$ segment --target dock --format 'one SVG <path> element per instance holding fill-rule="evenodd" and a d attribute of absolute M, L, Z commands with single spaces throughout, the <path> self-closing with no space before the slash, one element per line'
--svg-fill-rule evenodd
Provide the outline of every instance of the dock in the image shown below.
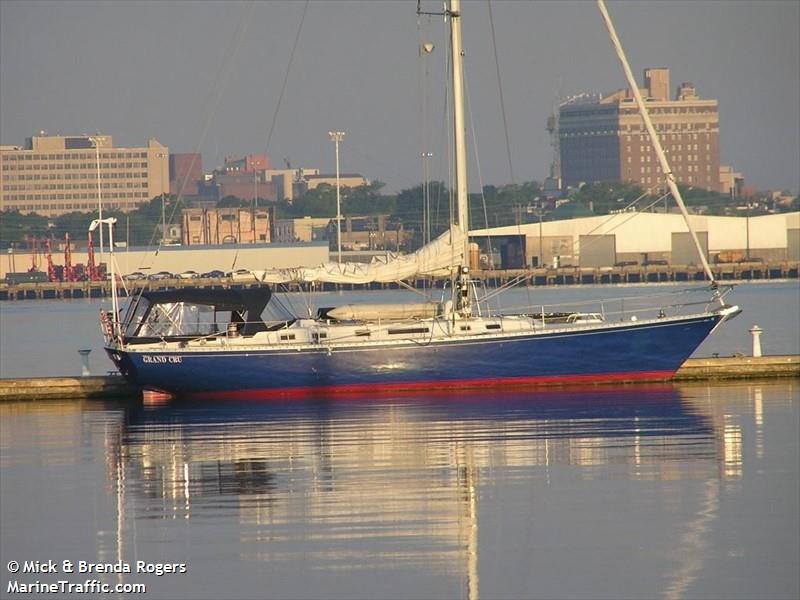
<path fill-rule="evenodd" d="M 0 379 L 0 402 L 59 400 L 116 400 L 141 401 L 143 391 L 127 382 L 119 375 L 102 376 Z M 672 380 L 676 382 L 791 378 L 800 379 L 800 354 L 756 357 L 742 356 L 687 359 Z"/>
<path fill-rule="evenodd" d="M 518 269 L 471 270 L 471 276 L 488 287 L 500 287 L 514 281 L 536 286 L 660 283 L 706 281 L 706 276 L 701 266 L 695 265 L 629 265 L 610 267 L 585 267 L 571 266 Z M 57 282 L 48 282 L 8 284 L 0 281 L 0 301 L 21 301 L 26 300 L 104 298 L 110 297 L 110 281 Z M 711 265 L 717 281 L 762 281 L 796 279 L 800 278 L 800 261 L 776 261 L 774 262 L 724 263 Z M 181 289 L 185 287 L 216 288 L 243 288 L 261 285 L 256 280 L 236 277 L 182 279 L 175 277 L 157 280 L 127 280 L 127 292 L 124 287 L 119 290 L 120 295 L 137 294 L 145 287 L 152 291 Z M 400 284 L 393 282 L 365 284 L 317 284 L 316 289 L 321 291 L 401 289 Z M 417 278 L 407 283 L 418 289 L 441 288 L 445 283 L 445 279 Z M 309 287 L 296 284 L 289 287 L 291 292 Z"/>

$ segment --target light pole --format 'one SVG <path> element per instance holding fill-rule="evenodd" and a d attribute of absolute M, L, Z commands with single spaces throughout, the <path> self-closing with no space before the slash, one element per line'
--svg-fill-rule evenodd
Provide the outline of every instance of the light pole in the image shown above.
<path fill-rule="evenodd" d="M 113 254 L 113 228 L 117 221 L 116 217 L 108 217 L 110 218 L 93 220 L 89 228 L 89 232 L 93 231 L 99 226 L 102 233 L 103 224 L 108 225 L 109 237 L 109 244 L 111 257 L 110 260 L 110 271 L 112 299 L 112 338 L 115 338 L 118 332 L 119 308 L 118 304 L 115 260 Z"/>
<path fill-rule="evenodd" d="M 426 244 L 430 242 L 431 221 L 430 208 L 429 172 L 428 167 L 428 160 L 433 157 L 433 153 L 429 152 L 422 152 L 421 156 L 423 160 L 423 213 L 424 227 L 423 242 Z"/>
<path fill-rule="evenodd" d="M 337 232 L 338 254 L 338 263 L 341 263 L 342 258 L 341 241 L 341 215 L 340 192 L 340 181 L 339 158 L 339 143 L 344 140 L 345 132 L 339 131 L 330 131 L 329 134 L 330 139 L 335 143 L 336 177 L 337 218 Z"/>
<path fill-rule="evenodd" d="M 162 231 L 161 244 L 163 245 L 165 241 L 166 235 L 165 201 L 165 192 L 164 171 L 165 159 L 168 159 L 168 154 L 160 153 L 155 154 L 161 161 L 161 167 L 162 209 Z"/>
<path fill-rule="evenodd" d="M 88 138 L 93 145 L 96 151 L 97 190 L 98 210 L 98 219 L 101 223 L 103 220 L 102 201 L 101 192 L 101 181 L 100 158 L 99 147 L 100 149 L 100 143 L 106 140 L 106 136 L 93 136 Z M 103 230 L 101 226 L 100 231 L 100 263 L 103 262 L 104 243 Z"/>

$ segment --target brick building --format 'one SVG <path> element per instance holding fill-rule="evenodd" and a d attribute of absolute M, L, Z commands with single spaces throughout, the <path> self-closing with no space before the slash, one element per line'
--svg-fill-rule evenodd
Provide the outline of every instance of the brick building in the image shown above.
<path fill-rule="evenodd" d="M 629 181 L 654 190 L 665 190 L 666 186 L 661 168 L 631 92 L 625 89 L 604 98 L 585 94 L 563 103 L 559 108 L 558 131 L 561 175 L 565 186 L 574 186 L 584 182 L 609 181 Z M 719 120 L 717 100 L 699 98 L 692 83 L 681 83 L 673 100 L 669 98 L 669 69 L 651 68 L 644 71 L 645 88 L 642 92 L 650 115 L 674 174 L 680 183 L 715 191 L 721 191 L 719 153 Z"/>
<path fill-rule="evenodd" d="M 169 155 L 170 194 L 176 196 L 180 194 L 184 196 L 195 196 L 199 194 L 199 183 L 203 180 L 202 161 L 202 156 L 198 153 L 175 153 Z"/>
<path fill-rule="evenodd" d="M 182 245 L 212 245 L 232 243 L 270 243 L 272 239 L 272 224 L 274 220 L 273 209 L 259 208 L 255 209 L 247 208 L 218 208 L 214 209 L 198 208 L 182 210 Z"/>

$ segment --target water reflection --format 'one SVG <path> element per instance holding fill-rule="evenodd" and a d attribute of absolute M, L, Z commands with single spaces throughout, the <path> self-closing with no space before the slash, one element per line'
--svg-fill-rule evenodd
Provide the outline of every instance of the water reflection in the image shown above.
<path fill-rule="evenodd" d="M 36 444 L 42 464 L 78 466 L 102 450 L 107 495 L 113 502 L 114 522 L 97 525 L 97 561 L 114 562 L 144 556 L 155 546 L 189 538 L 246 565 L 269 565 L 274 585 L 281 567 L 318 583 L 325 574 L 405 571 L 445 578 L 444 595 L 471 598 L 502 595 L 520 596 L 625 595 L 619 588 L 526 588 L 534 570 L 541 585 L 559 578 L 547 568 L 562 561 L 560 551 L 570 560 L 602 542 L 606 557 L 634 565 L 648 555 L 659 557 L 649 579 L 631 590 L 661 589 L 666 598 L 684 597 L 706 567 L 711 534 L 718 522 L 722 496 L 740 487 L 748 454 L 745 431 L 752 428 L 749 454 L 761 460 L 768 448 L 764 430 L 766 408 L 796 399 L 797 389 L 792 385 L 777 397 L 758 385 L 723 388 L 671 385 L 611 387 L 487 395 L 463 394 L 252 403 L 176 404 L 151 408 L 66 404 L 46 406 L 27 430 L 13 427 L 14 417 L 29 415 L 31 407 L 0 407 L 2 468 L 25 464 L 24 445 Z M 378 578 L 364 588 L 277 588 L 273 595 L 374 596 L 381 587 Z M 520 565 L 517 549 L 529 555 L 531 571 L 500 581 L 498 561 Z M 409 588 L 408 596 L 440 596 L 428 580 L 422 588 Z M 195 569 L 204 564 L 200 549 L 189 549 Z M 208 581 L 197 597 L 215 591 Z M 548 548 L 549 556 L 537 555 L 538 545 Z M 574 548 L 576 532 L 585 548 Z M 518 541 L 517 530 L 533 538 Z M 80 448 L 72 455 L 62 450 L 67 447 Z"/>
<path fill-rule="evenodd" d="M 405 565 L 440 569 L 462 576 L 463 596 L 479 598 L 479 487 L 501 477 L 505 485 L 533 477 L 548 485 L 554 467 L 577 466 L 580 479 L 591 480 L 610 476 L 646 480 L 674 480 L 715 471 L 722 456 L 727 477 L 737 455 L 728 453 L 730 433 L 726 424 L 723 436 L 716 435 L 712 417 L 685 400 L 678 388 L 657 386 L 505 394 L 493 396 L 466 394 L 295 402 L 189 405 L 183 404 L 131 411 L 110 458 L 123 463 L 127 480 L 139 483 L 126 491 L 147 500 L 146 518 L 214 518 L 233 512 L 240 523 L 241 559 L 271 562 L 310 561 L 316 569 L 355 569 Z M 685 544 L 691 546 L 703 530 L 701 520 L 686 534 Z"/>

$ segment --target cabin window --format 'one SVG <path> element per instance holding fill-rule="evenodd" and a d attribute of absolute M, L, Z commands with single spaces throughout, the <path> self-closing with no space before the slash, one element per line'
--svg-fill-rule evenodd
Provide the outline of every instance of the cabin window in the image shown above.
<path fill-rule="evenodd" d="M 282 334 L 284 335 L 280 335 L 280 340 L 283 341 L 295 340 L 295 334 Z"/>
<path fill-rule="evenodd" d="M 214 307 L 209 305 L 177 302 L 173 303 L 154 304 L 147 312 L 148 303 L 140 303 L 133 315 L 126 330 L 126 334 L 144 337 L 163 337 L 208 335 L 216 332 L 214 313 Z"/>
<path fill-rule="evenodd" d="M 487 330 L 499 330 L 501 327 L 501 325 L 499 324 L 487 324 L 486 327 Z"/>
<path fill-rule="evenodd" d="M 461 331 L 471 331 L 471 326 L 467 325 L 463 325 L 459 327 Z"/>
<path fill-rule="evenodd" d="M 392 335 L 403 334 L 429 333 L 429 329 L 426 327 L 409 327 L 411 328 L 393 329 L 388 330 L 388 334 Z"/>

